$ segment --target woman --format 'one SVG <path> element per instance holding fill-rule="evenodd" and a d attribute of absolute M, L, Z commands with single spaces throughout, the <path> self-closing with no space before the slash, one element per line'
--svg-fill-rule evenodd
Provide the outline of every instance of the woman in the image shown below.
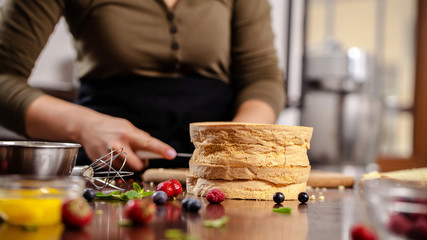
<path fill-rule="evenodd" d="M 43 0 L 8 0 L 2 8 L 0 26 L 0 123 L 8 128 L 32 138 L 56 141 L 69 141 L 81 143 L 86 154 L 78 154 L 81 160 L 86 156 L 92 160 L 100 157 L 107 147 L 123 147 L 128 156 L 127 168 L 140 171 L 148 165 L 134 154 L 138 149 L 155 152 L 170 160 L 176 158 L 176 151 L 187 152 L 193 150 L 188 135 L 189 122 L 228 120 L 246 122 L 273 123 L 284 104 L 283 82 L 277 64 L 270 22 L 270 8 L 267 0 Z M 61 16 L 66 18 L 78 54 L 77 61 L 81 86 L 76 104 L 57 99 L 27 85 L 27 80 L 39 54 Z M 186 166 L 188 159 L 184 161 L 172 161 L 160 163 L 163 167 Z"/>

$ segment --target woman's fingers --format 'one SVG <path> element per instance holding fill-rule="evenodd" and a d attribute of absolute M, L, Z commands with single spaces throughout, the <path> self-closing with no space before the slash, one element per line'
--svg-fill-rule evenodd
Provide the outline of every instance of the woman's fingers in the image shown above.
<path fill-rule="evenodd" d="M 131 142 L 131 145 L 135 155 L 135 151 L 142 150 L 155 153 L 156 153 L 162 156 L 166 159 L 167 159 L 171 160 L 175 158 L 177 154 L 174 148 L 173 148 L 167 144 L 149 135 L 145 134 L 140 134 L 142 135 L 135 135 Z"/>

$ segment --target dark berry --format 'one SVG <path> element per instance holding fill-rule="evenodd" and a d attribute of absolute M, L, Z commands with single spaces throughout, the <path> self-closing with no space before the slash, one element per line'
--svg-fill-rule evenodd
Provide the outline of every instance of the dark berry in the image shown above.
<path fill-rule="evenodd" d="M 284 194 L 280 192 L 276 192 L 273 196 L 273 200 L 278 204 L 282 203 L 285 199 L 285 198 Z"/>
<path fill-rule="evenodd" d="M 156 205 L 160 205 L 164 204 L 167 200 L 168 198 L 167 194 L 163 191 L 156 191 L 152 196 L 152 200 Z"/>
<path fill-rule="evenodd" d="M 198 212 L 201 207 L 201 202 L 197 199 L 191 199 L 187 205 L 188 205 L 188 206 L 187 210 L 191 212 Z"/>
<path fill-rule="evenodd" d="M 184 210 L 188 210 L 188 205 L 191 200 L 191 198 L 187 198 L 183 199 L 181 203 L 182 203 L 182 207 Z"/>
<path fill-rule="evenodd" d="M 298 199 L 301 203 L 304 203 L 308 201 L 309 199 L 309 195 L 305 192 L 301 192 L 300 194 L 299 192 Z"/>
<path fill-rule="evenodd" d="M 96 196 L 96 193 L 94 189 L 90 188 L 85 188 L 83 192 L 83 197 L 89 202 L 94 200 Z"/>

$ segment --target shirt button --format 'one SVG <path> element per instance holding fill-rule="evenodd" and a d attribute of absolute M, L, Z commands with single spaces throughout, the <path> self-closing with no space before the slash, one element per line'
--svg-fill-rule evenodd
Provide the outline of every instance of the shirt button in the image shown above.
<path fill-rule="evenodd" d="M 167 18 L 170 22 L 171 21 L 173 20 L 175 16 L 174 17 L 174 13 L 170 12 L 168 12 L 167 14 Z"/>
<path fill-rule="evenodd" d="M 171 46 L 172 49 L 174 50 L 178 50 L 179 48 L 179 44 L 177 42 L 173 42 Z"/>
<path fill-rule="evenodd" d="M 178 31 L 176 26 L 175 25 L 171 26 L 170 31 L 172 34 L 178 33 L 176 32 Z"/>

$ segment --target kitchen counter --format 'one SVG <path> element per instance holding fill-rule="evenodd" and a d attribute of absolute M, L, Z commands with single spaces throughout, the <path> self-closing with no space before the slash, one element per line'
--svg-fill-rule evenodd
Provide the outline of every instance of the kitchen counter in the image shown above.
<path fill-rule="evenodd" d="M 265 240 L 278 239 L 314 239 L 318 240 L 327 239 L 349 239 L 350 227 L 359 222 L 367 223 L 368 218 L 358 190 L 350 189 L 340 190 L 336 189 L 318 190 L 307 190 L 310 195 L 315 195 L 316 199 L 300 205 L 298 201 L 286 201 L 281 205 L 292 208 L 292 214 L 282 214 L 273 212 L 272 209 L 276 204 L 272 201 L 236 200 L 226 200 L 221 204 L 209 204 L 205 198 L 199 197 L 203 205 L 198 213 L 192 213 L 181 210 L 181 199 L 185 198 L 185 193 L 180 195 L 177 200 L 169 200 L 165 206 L 159 206 L 156 215 L 148 225 L 137 227 L 119 226 L 124 218 L 123 214 L 124 202 L 104 201 L 95 201 L 91 203 L 97 213 L 90 225 L 79 231 L 66 230 L 62 234 L 62 239 L 156 239 L 166 239 L 165 232 L 169 229 L 179 229 L 188 236 L 192 236 L 196 239 L 261 239 Z M 230 219 L 222 229 L 208 228 L 203 226 L 203 220 L 218 218 L 224 215 Z M 3 223 L 0 227 L 0 239 L 23 239 L 21 235 L 16 235 L 17 230 L 12 227 L 6 228 Z M 41 229 L 34 232 L 27 232 L 27 236 L 49 231 Z M 153 189 L 148 184 L 144 184 L 145 189 Z M 318 199 L 322 194 L 326 198 L 323 200 Z M 50 231 L 51 235 L 56 231 Z M 3 238 L 7 236 L 12 238 Z"/>

